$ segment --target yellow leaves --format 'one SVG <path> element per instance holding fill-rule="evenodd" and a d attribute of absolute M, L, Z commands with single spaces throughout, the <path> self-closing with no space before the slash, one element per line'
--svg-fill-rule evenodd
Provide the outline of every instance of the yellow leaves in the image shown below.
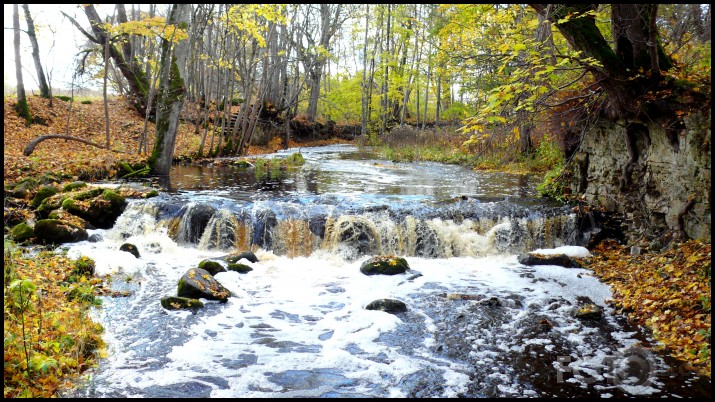
<path fill-rule="evenodd" d="M 624 311 L 629 311 L 629 316 L 635 321 L 652 329 L 656 340 L 662 342 L 675 357 L 683 359 L 692 364 L 694 369 L 710 373 L 710 361 L 709 357 L 710 345 L 703 331 L 710 329 L 710 285 L 709 274 L 704 274 L 702 267 L 705 261 L 710 261 L 710 244 L 692 240 L 661 253 L 648 253 L 638 256 L 631 256 L 625 248 L 609 243 L 603 243 L 593 250 L 594 257 L 589 260 L 588 265 L 600 279 L 609 283 L 613 290 L 614 304 Z M 627 278 L 626 282 L 614 278 Z"/>
<path fill-rule="evenodd" d="M 227 24 L 232 33 L 244 35 L 244 39 L 254 39 L 260 47 L 265 47 L 266 43 L 263 36 L 267 31 L 270 25 L 265 22 L 275 22 L 281 24 L 285 23 L 285 16 L 283 15 L 284 5 L 272 4 L 240 4 L 231 7 L 223 19 Z"/>

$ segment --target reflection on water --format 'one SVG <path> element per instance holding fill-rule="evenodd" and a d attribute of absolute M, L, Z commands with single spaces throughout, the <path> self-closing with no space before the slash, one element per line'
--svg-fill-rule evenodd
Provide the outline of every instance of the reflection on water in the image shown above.
<path fill-rule="evenodd" d="M 286 156 L 300 151 L 306 161 L 304 165 L 283 171 L 258 171 L 254 168 L 241 168 L 233 166 L 176 166 L 172 168 L 169 188 L 173 191 L 218 191 L 220 195 L 241 200 L 264 199 L 279 196 L 313 195 L 339 193 L 344 194 L 379 194 L 393 196 L 425 196 L 437 199 L 446 199 L 464 196 L 474 198 L 532 197 L 536 195 L 535 188 L 541 178 L 531 175 L 472 171 L 464 167 L 427 162 L 397 163 L 377 159 L 375 153 L 349 145 L 334 145 L 323 147 L 285 150 L 266 157 Z"/>

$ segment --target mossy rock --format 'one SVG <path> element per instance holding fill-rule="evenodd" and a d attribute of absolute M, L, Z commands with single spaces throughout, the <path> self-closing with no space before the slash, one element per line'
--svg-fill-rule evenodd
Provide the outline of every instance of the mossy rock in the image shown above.
<path fill-rule="evenodd" d="M 48 218 L 51 212 L 60 208 L 65 199 L 69 198 L 69 196 L 65 194 L 57 194 L 47 198 L 43 200 L 37 208 L 36 211 L 42 218 Z"/>
<path fill-rule="evenodd" d="M 31 202 L 31 206 L 36 209 L 41 205 L 42 201 L 58 193 L 58 189 L 52 186 L 44 186 L 39 188 L 37 192 Z"/>
<path fill-rule="evenodd" d="M 365 308 L 367 310 L 377 310 L 386 312 L 392 314 L 394 314 L 407 311 L 407 307 L 405 303 L 399 300 L 393 299 L 378 299 L 369 303 Z"/>
<path fill-rule="evenodd" d="M 38 220 L 34 229 L 35 235 L 40 242 L 55 244 L 75 242 L 87 240 L 88 234 L 86 230 L 80 227 L 61 220 L 49 219 Z"/>
<path fill-rule="evenodd" d="M 205 259 L 199 263 L 198 268 L 203 269 L 210 273 L 212 276 L 220 272 L 225 272 L 224 268 L 219 262 L 207 259 Z"/>
<path fill-rule="evenodd" d="M 28 240 L 34 236 L 34 232 L 33 228 L 26 224 L 27 223 L 22 222 L 12 228 L 10 232 L 11 237 L 14 241 L 19 243 Z"/>
<path fill-rule="evenodd" d="M 56 183 L 60 183 L 62 180 L 62 175 L 50 172 L 45 172 L 47 173 L 42 174 L 40 178 L 40 184 L 47 185 L 47 184 Z"/>
<path fill-rule="evenodd" d="M 96 196 L 90 199 L 78 199 L 78 197 L 66 198 L 62 203 L 62 208 L 72 214 L 84 219 L 97 228 L 107 229 L 112 227 L 118 217 L 120 216 L 127 204 L 126 199 L 115 192 L 111 190 L 103 190 L 100 196 Z"/>
<path fill-rule="evenodd" d="M 27 178 L 15 184 L 9 192 L 10 196 L 23 199 L 29 196 L 38 186 L 38 184 L 36 180 L 32 178 Z"/>
<path fill-rule="evenodd" d="M 405 272 L 409 269 L 409 265 L 405 259 L 401 257 L 391 256 L 375 256 L 366 261 L 361 265 L 360 270 L 364 275 L 392 275 L 401 274 Z"/>
<path fill-rule="evenodd" d="M 101 188 L 95 188 L 88 190 L 74 194 L 70 197 L 76 200 L 81 201 L 89 199 L 94 198 L 104 193 L 105 189 Z"/>
<path fill-rule="evenodd" d="M 160 302 L 163 308 L 169 310 L 181 310 L 188 309 L 192 310 L 202 308 L 205 306 L 200 300 L 191 298 L 174 296 L 168 296 L 161 299 L 160 298 Z"/>
<path fill-rule="evenodd" d="M 143 198 L 150 198 L 154 197 L 159 196 L 159 192 L 157 190 L 153 189 L 143 195 Z"/>
<path fill-rule="evenodd" d="M 71 192 L 77 190 L 77 189 L 86 187 L 87 185 L 85 182 L 81 181 L 75 181 L 68 184 L 63 187 L 62 192 Z"/>
<path fill-rule="evenodd" d="M 121 245 L 119 250 L 128 252 L 133 255 L 137 258 L 140 258 L 140 254 L 137 247 L 133 244 L 129 243 L 125 243 Z"/>
<path fill-rule="evenodd" d="M 177 296 L 191 298 L 203 298 L 211 300 L 218 300 L 222 302 L 226 302 L 228 298 L 232 293 L 222 285 L 207 271 L 199 268 L 190 268 L 180 279 L 177 288 Z"/>
<path fill-rule="evenodd" d="M 238 263 L 230 263 L 232 264 L 228 264 L 227 269 L 230 271 L 234 271 L 243 274 L 247 273 L 253 270 L 253 268 L 247 265 Z"/>
<path fill-rule="evenodd" d="M 225 256 L 225 260 L 230 263 L 235 263 L 242 259 L 245 259 L 252 263 L 257 263 L 258 259 L 256 255 L 251 251 L 247 251 L 237 254 L 233 254 Z"/>

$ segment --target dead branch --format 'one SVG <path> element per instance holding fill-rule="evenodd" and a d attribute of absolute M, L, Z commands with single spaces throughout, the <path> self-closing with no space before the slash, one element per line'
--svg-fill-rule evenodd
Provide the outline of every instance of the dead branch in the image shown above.
<path fill-rule="evenodd" d="M 80 142 L 100 148 L 105 148 L 105 146 L 77 137 L 67 135 L 51 134 L 43 135 L 31 141 L 25 148 L 23 152 L 23 156 L 30 156 L 34 150 L 37 145 L 41 142 L 45 140 L 52 139 L 59 139 L 72 140 Z"/>

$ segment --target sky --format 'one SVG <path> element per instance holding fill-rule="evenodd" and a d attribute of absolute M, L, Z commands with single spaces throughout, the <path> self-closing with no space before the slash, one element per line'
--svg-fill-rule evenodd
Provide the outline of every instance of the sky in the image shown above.
<path fill-rule="evenodd" d="M 51 85 L 53 89 L 70 89 L 74 67 L 75 56 L 81 47 L 86 41 L 86 37 L 65 17 L 61 14 L 61 10 L 72 17 L 89 32 L 89 23 L 82 9 L 76 4 L 30 4 L 29 9 L 34 20 L 40 53 L 40 58 L 46 73 L 52 73 Z M 13 12 L 13 4 L 4 4 L 4 87 L 6 92 L 9 87 L 14 91 L 16 84 L 16 79 L 12 16 Z M 20 5 L 19 10 L 21 36 L 21 60 L 23 67 L 23 80 L 27 94 L 39 93 L 35 69 L 31 54 L 31 47 L 29 39 L 25 32 L 26 28 L 24 12 Z M 95 6 L 101 18 L 112 13 L 114 5 L 109 4 Z"/>

